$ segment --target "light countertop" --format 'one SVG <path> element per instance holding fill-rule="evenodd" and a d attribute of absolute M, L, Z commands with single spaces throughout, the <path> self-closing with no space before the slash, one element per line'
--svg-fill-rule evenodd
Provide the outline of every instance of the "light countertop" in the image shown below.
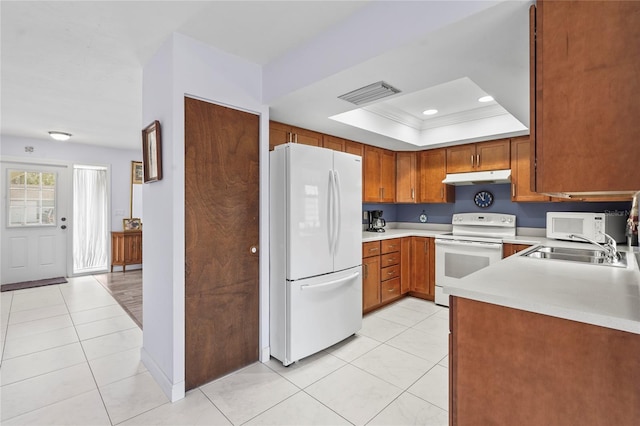
<path fill-rule="evenodd" d="M 443 288 L 444 292 L 453 295 L 503 306 L 629 332 L 640 334 L 640 273 L 636 258 L 632 253 L 627 253 L 628 267 L 624 268 L 533 258 L 517 255 L 513 255 L 476 272 L 454 284 Z M 548 240 L 548 245 L 585 248 L 584 244 Z M 619 247 L 623 252 L 627 247 Z"/>
<path fill-rule="evenodd" d="M 628 268 L 622 268 L 527 257 L 513 255 L 465 277 L 455 284 L 444 287 L 444 293 L 503 306 L 629 332 L 640 334 L 640 270 L 636 256 L 639 247 L 635 247 L 627 256 Z M 388 229 L 383 233 L 363 232 L 363 242 L 414 236 L 434 237 L 449 231 L 442 229 L 399 229 Z M 585 244 L 546 239 L 545 237 L 524 235 L 504 239 L 503 243 L 527 244 L 587 248 Z M 622 251 L 627 251 L 627 246 L 619 243 L 618 248 Z"/>
<path fill-rule="evenodd" d="M 362 240 L 364 242 L 385 240 L 386 239 L 398 238 L 415 236 L 422 237 L 434 237 L 440 234 L 446 233 L 451 231 L 441 230 L 419 229 L 409 229 L 396 228 L 392 229 L 387 229 L 383 232 L 378 233 L 374 232 L 363 231 Z"/>

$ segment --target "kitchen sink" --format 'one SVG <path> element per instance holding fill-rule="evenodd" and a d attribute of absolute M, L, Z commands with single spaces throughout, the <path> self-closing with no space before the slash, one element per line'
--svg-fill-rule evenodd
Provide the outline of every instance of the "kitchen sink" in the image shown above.
<path fill-rule="evenodd" d="M 627 266 L 626 252 L 619 252 L 621 258 L 616 262 L 608 262 L 605 251 L 596 249 L 583 249 L 556 247 L 542 246 L 521 255 L 533 258 L 575 262 L 626 268 Z"/>

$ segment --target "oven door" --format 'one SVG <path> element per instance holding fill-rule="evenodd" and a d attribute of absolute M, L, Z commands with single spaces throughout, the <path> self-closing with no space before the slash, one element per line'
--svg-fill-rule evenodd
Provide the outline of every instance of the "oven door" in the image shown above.
<path fill-rule="evenodd" d="M 440 305 L 449 306 L 449 295 L 443 293 L 443 286 L 456 283 L 459 280 L 495 262 L 501 260 L 502 256 L 502 243 L 494 242 L 484 242 L 460 240 L 436 239 L 435 286 L 435 302 Z"/>

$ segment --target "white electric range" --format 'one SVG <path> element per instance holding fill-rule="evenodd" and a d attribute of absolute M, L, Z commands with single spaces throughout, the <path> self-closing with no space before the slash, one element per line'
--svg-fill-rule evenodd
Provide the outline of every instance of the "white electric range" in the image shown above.
<path fill-rule="evenodd" d="M 452 232 L 438 235 L 435 240 L 436 249 L 435 274 L 435 303 L 444 306 L 449 306 L 449 296 L 443 292 L 443 286 L 453 283 L 489 265 L 502 259 L 502 239 L 509 237 L 514 237 L 516 233 L 516 215 L 493 213 L 457 213 L 452 216 Z"/>

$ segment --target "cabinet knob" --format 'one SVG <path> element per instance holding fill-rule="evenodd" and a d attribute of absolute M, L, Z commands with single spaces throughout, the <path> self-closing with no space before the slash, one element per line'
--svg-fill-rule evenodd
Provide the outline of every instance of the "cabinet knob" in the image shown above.
<path fill-rule="evenodd" d="M 66 225 L 62 225 L 61 228 L 62 230 L 63 228 L 63 230 L 67 228 L 67 226 Z"/>
<path fill-rule="evenodd" d="M 250 248 L 250 252 L 253 254 L 257 253 L 258 249 L 256 246 L 251 246 Z"/>

